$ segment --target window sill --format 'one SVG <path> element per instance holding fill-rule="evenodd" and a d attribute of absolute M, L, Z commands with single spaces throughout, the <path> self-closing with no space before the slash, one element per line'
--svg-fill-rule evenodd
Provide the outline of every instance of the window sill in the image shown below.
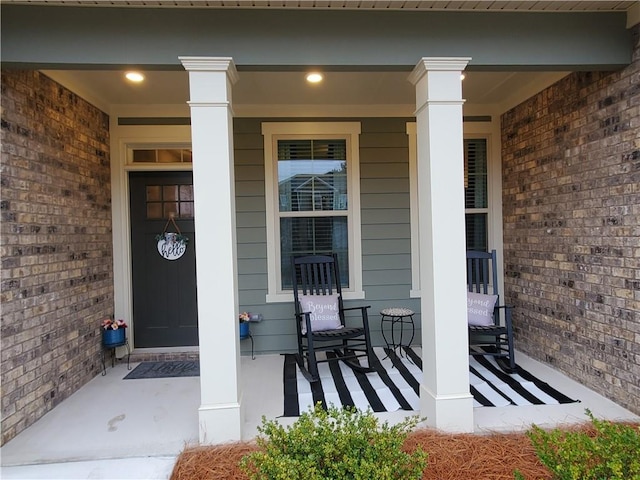
<path fill-rule="evenodd" d="M 266 294 L 266 303 L 289 303 L 293 302 L 293 293 L 280 293 L 276 294 Z M 344 300 L 359 300 L 365 298 L 365 291 L 344 291 L 343 289 L 342 295 Z"/>

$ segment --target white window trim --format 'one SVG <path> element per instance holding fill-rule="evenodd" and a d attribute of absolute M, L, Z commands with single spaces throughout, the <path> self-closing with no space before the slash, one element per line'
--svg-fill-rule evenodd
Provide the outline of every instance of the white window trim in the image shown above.
<path fill-rule="evenodd" d="M 417 127 L 415 122 L 406 122 L 406 133 L 408 137 L 409 149 L 409 177 L 410 199 L 411 243 L 411 260 L 412 282 L 410 293 L 410 298 L 420 298 L 421 294 L 419 265 L 420 265 L 419 230 L 419 200 L 417 170 Z M 492 141 L 490 133 L 465 133 L 463 138 L 485 139 L 487 146 L 487 172 L 488 204 L 487 208 L 465 209 L 465 213 L 487 213 L 487 232 L 489 245 L 493 245 L 494 231 L 492 213 L 496 207 L 494 203 L 494 194 L 492 190 L 495 188 L 493 163 L 492 158 Z"/>
<path fill-rule="evenodd" d="M 418 209 L 419 205 L 418 192 L 417 161 L 417 126 L 415 122 L 410 122 L 406 124 L 406 132 L 408 136 L 409 156 L 410 211 L 411 233 L 411 261 L 412 287 L 410 291 L 410 298 L 421 298 L 420 281 L 420 272 L 419 268 L 420 262 L 419 235 L 419 216 Z"/>
<path fill-rule="evenodd" d="M 349 278 L 349 289 L 343 289 L 343 298 L 348 299 L 363 299 L 365 296 L 362 285 L 362 262 L 361 239 L 359 151 L 359 138 L 361 127 L 359 122 L 266 122 L 261 125 L 264 140 L 266 221 L 267 243 L 268 287 L 266 303 L 287 302 L 293 301 L 293 294 L 289 291 L 283 291 L 280 286 L 280 238 L 277 196 L 278 188 L 276 172 L 277 168 L 277 140 L 286 139 L 320 139 L 343 138 L 347 141 L 348 157 L 347 179 L 349 212 L 348 216 Z"/>

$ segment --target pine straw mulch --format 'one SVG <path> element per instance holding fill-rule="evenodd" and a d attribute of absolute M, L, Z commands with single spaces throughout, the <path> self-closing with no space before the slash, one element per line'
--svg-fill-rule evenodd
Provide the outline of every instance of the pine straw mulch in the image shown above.
<path fill-rule="evenodd" d="M 513 480 L 516 468 L 528 480 L 548 480 L 552 478 L 549 470 L 540 463 L 528 438 L 522 433 L 478 435 L 474 434 L 450 434 L 428 429 L 420 429 L 411 433 L 405 442 L 405 448 L 410 451 L 419 445 L 429 454 L 428 465 L 423 474 L 423 480 L 467 480 L 472 479 Z M 257 449 L 255 443 L 242 442 L 224 445 L 186 448 L 178 458 L 170 479 L 175 480 L 248 480 L 247 476 L 239 469 L 238 464 L 243 456 Z M 589 429 L 589 425 L 580 428 Z"/>

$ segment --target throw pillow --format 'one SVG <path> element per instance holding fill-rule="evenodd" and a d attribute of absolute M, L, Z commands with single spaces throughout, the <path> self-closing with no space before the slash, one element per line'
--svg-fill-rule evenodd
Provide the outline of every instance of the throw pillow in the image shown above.
<path fill-rule="evenodd" d="M 490 326 L 494 325 L 493 316 L 494 308 L 498 297 L 495 295 L 482 294 L 473 292 L 467 292 L 467 302 L 468 324 L 474 326 Z"/>
<path fill-rule="evenodd" d="M 339 315 L 338 294 L 332 295 L 300 295 L 299 300 L 302 312 L 310 312 L 310 318 L 312 331 L 322 331 L 342 328 Z M 306 323 L 303 318 L 302 323 L 302 333 L 306 335 Z"/>

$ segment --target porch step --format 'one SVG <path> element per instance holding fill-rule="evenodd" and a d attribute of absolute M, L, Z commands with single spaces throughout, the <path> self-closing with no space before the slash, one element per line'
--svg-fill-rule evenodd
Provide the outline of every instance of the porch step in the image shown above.
<path fill-rule="evenodd" d="M 199 361 L 199 352 L 156 352 L 132 351 L 130 359 L 130 363 L 158 361 L 160 362 L 169 361 Z"/>

